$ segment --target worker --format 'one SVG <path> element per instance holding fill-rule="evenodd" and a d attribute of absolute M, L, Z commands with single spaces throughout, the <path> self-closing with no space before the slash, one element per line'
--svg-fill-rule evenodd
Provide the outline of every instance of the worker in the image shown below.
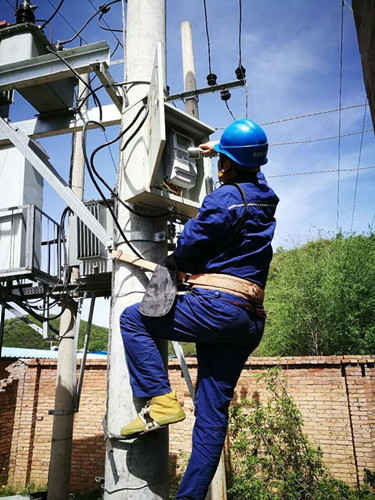
<path fill-rule="evenodd" d="M 243 119 L 234 122 L 224 130 L 219 143 L 210 142 L 200 145 L 206 155 L 218 153 L 218 177 L 223 185 L 206 196 L 196 218 L 187 222 L 179 238 L 173 255 L 179 271 L 192 274 L 193 287 L 189 293 L 177 296 L 172 308 L 166 315 L 159 317 L 146 316 L 140 313 L 138 304 L 126 308 L 119 319 L 134 397 L 144 397 L 150 399 L 136 419 L 121 429 L 121 435 L 133 437 L 185 419 L 185 414 L 170 384 L 156 341 L 162 339 L 196 343 L 198 368 L 192 450 L 190 460 L 176 496 L 178 500 L 204 500 L 219 461 L 227 430 L 228 410 L 239 376 L 251 352 L 258 346 L 264 330 L 265 314 L 263 306 L 264 289 L 272 256 L 271 243 L 275 228 L 275 211 L 279 200 L 267 183 L 259 167 L 267 163 L 268 138 L 262 128 L 252 121 Z"/>

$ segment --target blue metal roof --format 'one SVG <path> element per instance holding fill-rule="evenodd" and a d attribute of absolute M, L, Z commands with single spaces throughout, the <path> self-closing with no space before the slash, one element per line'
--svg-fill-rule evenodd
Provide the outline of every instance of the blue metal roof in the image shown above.
<path fill-rule="evenodd" d="M 2 350 L 1 358 L 26 358 L 31 359 L 35 358 L 42 359 L 57 359 L 58 355 L 58 350 L 26 349 L 28 348 L 3 347 Z M 87 359 L 106 359 L 107 353 L 87 353 Z M 82 353 L 78 353 L 76 358 L 80 359 L 82 357 Z"/>

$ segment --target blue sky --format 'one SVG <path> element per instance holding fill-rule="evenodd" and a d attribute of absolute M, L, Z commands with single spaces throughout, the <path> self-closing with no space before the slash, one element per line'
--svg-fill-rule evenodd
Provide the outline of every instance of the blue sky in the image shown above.
<path fill-rule="evenodd" d="M 249 99 L 249 117 L 260 124 L 300 115 L 339 108 L 341 0 L 313 0 L 306 2 L 299 0 L 242 0 L 242 63 L 247 71 Z M 293 145 L 273 146 L 271 144 L 338 136 L 339 116 L 337 112 L 265 126 L 270 145 L 269 162 L 262 170 L 281 199 L 277 214 L 278 223 L 274 246 L 288 247 L 302 243 L 322 231 L 327 234 L 336 232 L 338 173 L 277 177 L 284 174 L 338 169 L 338 139 Z M 175 1 L 167 0 L 167 82 L 173 94 L 183 90 L 180 26 L 184 20 L 192 23 L 198 88 L 205 86 L 208 69 L 207 43 L 204 19 L 203 0 Z M 212 71 L 217 74 L 219 83 L 234 80 L 239 57 L 238 44 L 238 0 L 207 0 L 208 22 L 211 46 Z M 353 231 L 358 233 L 368 230 L 374 216 L 375 206 L 373 193 L 375 169 L 359 170 L 356 204 L 353 217 L 353 203 L 357 171 L 340 172 L 339 227 L 345 232 L 350 231 L 353 219 Z M 363 105 L 366 99 L 353 15 L 349 7 L 344 5 L 344 18 L 342 106 Z M 360 167 L 375 166 L 375 144 L 373 131 L 346 137 L 341 138 L 341 169 L 357 169 L 361 140 L 363 140 Z M 199 102 L 200 118 L 211 126 L 221 128 L 229 125 L 232 119 L 219 94 L 201 97 Z M 56 168 L 67 178 L 70 159 L 70 136 L 41 140 Z M 76 30 L 95 11 L 87 0 L 65 0 L 60 11 Z M 365 107 L 361 106 L 341 112 L 341 134 L 361 132 Z M 117 42 L 110 33 L 100 30 L 95 19 L 81 34 L 87 42 L 106 40 L 114 50 Z M 229 105 L 236 119 L 245 117 L 245 89 L 233 89 Z M 44 209 L 57 219 L 64 206 L 50 189 L 46 186 Z M 35 112 L 19 95 L 11 112 L 13 121 L 30 118 Z M 74 32 L 58 14 L 53 21 L 53 41 L 69 38 Z M 109 154 L 104 152 L 98 167 L 111 184 L 115 183 L 116 173 Z M 105 18 L 111 27 L 120 28 L 121 3 L 112 6 Z M 50 2 L 57 5 L 57 0 L 38 0 L 37 16 L 44 19 L 53 12 Z M 11 7 L 3 0 L 1 17 L 13 21 Z M 122 64 L 110 68 L 116 81 L 122 81 Z M 88 179 L 86 185 L 86 199 L 97 198 Z M 90 145 L 103 140 L 99 132 L 91 132 Z M 368 108 L 364 129 L 373 128 Z M 118 132 L 117 126 L 107 130 L 108 137 L 114 137 Z M 117 146 L 111 148 L 117 165 Z M 117 50 L 114 59 L 122 58 L 121 50 Z M 109 102 L 105 94 L 100 94 L 104 103 Z M 91 0 L 98 7 L 103 0 Z M 96 321 L 105 324 L 104 316 Z M 220 130 L 213 138 L 220 138 Z"/>

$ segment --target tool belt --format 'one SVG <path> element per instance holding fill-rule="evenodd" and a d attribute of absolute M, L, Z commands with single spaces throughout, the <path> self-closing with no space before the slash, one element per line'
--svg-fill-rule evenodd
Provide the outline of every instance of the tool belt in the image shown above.
<path fill-rule="evenodd" d="M 192 285 L 193 288 L 197 287 L 207 289 L 219 290 L 231 294 L 238 296 L 247 300 L 252 303 L 262 305 L 264 300 L 264 289 L 256 283 L 240 278 L 224 274 L 205 273 L 190 276 L 187 280 L 188 284 Z"/>

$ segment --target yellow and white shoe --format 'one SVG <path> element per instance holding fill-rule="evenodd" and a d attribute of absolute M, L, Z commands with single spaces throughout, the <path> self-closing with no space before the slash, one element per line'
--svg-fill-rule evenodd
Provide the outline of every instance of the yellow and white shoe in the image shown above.
<path fill-rule="evenodd" d="M 128 437 L 136 437 L 141 435 L 161 428 L 167 425 L 181 421 L 186 418 L 185 412 L 179 403 L 176 396 L 176 392 L 174 391 L 167 394 L 153 397 L 142 409 L 135 420 L 121 428 L 121 436 Z"/>

